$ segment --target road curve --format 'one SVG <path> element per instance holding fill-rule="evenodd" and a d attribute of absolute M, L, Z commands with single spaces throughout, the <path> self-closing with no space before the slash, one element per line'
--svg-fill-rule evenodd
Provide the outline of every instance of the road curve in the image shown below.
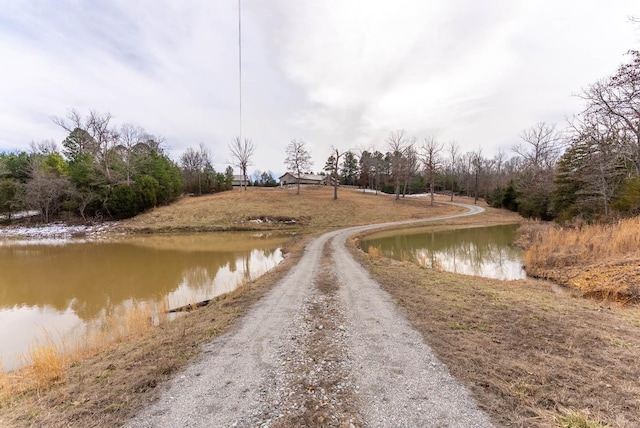
<path fill-rule="evenodd" d="M 353 258 L 344 245 L 347 238 L 355 233 L 387 226 L 437 221 L 481 213 L 485 209 L 472 205 L 449 203 L 469 210 L 462 213 L 425 219 L 354 227 L 326 233 L 310 242 L 299 262 L 272 290 L 249 311 L 235 331 L 221 336 L 204 347 L 201 357 L 170 381 L 159 399 L 125 426 L 133 428 L 146 427 L 182 427 L 285 426 L 286 415 L 307 410 L 295 397 L 306 394 L 296 384 L 302 376 L 308 381 L 319 368 L 309 369 L 308 362 L 326 361 L 326 356 L 310 355 L 318 347 L 309 346 L 311 330 L 317 332 L 309 315 L 309 305 L 319 305 L 338 314 L 341 324 L 337 330 L 325 329 L 326 339 L 344 354 L 341 358 L 329 355 L 328 367 L 346 380 L 337 387 L 354 391 L 357 418 L 348 419 L 346 426 L 395 427 L 426 426 L 491 427 L 490 419 L 477 408 L 467 390 L 456 381 L 399 311 L 390 297 Z M 321 297 L 315 283 L 328 272 L 337 284 L 337 290 L 329 303 Z M 317 425 L 338 426 L 336 418 Z M 323 388 L 323 403 L 333 400 Z M 305 355 L 300 355 L 301 342 L 309 349 Z M 323 258 L 323 250 L 327 244 L 332 251 Z M 299 373 L 303 364 L 310 373 Z"/>

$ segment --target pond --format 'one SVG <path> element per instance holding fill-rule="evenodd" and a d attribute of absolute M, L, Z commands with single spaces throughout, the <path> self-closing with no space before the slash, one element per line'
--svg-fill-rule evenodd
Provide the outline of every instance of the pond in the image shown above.
<path fill-rule="evenodd" d="M 4 370 L 11 370 L 21 365 L 21 360 L 31 345 L 52 338 L 59 340 L 82 336 L 89 325 L 109 316 L 113 316 L 135 305 L 153 304 L 158 312 L 205 300 L 232 291 L 240 284 L 258 277 L 282 261 L 281 247 L 291 237 L 282 235 L 233 232 L 226 233 L 132 236 L 96 241 L 78 239 L 62 240 L 32 240 L 0 239 L 0 357 Z"/>
<path fill-rule="evenodd" d="M 369 235 L 359 243 L 364 252 L 373 246 L 386 257 L 403 261 L 412 261 L 424 267 L 436 268 L 455 273 L 507 280 L 525 279 L 526 273 L 522 266 L 523 251 L 512 245 L 517 237 L 518 224 L 439 231 L 416 228 L 397 231 L 387 231 Z"/>

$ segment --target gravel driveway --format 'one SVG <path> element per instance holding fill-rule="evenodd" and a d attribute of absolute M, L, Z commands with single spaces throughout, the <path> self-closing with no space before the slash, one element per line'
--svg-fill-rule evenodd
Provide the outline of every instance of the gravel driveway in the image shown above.
<path fill-rule="evenodd" d="M 391 224 L 355 227 L 327 233 L 309 243 L 301 260 L 273 290 L 253 307 L 234 332 L 219 337 L 204 348 L 202 356 L 167 385 L 160 398 L 126 426 L 131 427 L 280 427 L 284 426 L 451 427 L 491 427 L 490 419 L 476 407 L 468 391 L 457 382 L 398 310 L 392 300 L 351 256 L 344 245 L 347 238 L 354 233 Z M 484 210 L 474 206 L 456 204 L 470 209 L 465 213 L 435 218 L 431 221 L 476 214 Z M 404 223 L 429 221 L 417 220 Z"/>

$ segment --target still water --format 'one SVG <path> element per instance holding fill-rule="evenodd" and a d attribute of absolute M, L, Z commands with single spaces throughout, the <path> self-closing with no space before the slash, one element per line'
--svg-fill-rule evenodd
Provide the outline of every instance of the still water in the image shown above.
<path fill-rule="evenodd" d="M 277 265 L 283 258 L 280 248 L 290 238 L 282 235 L 264 235 L 234 232 L 234 233 L 163 235 L 126 237 L 105 241 L 67 240 L 34 241 L 0 240 L 0 354 L 3 369 L 10 370 L 20 366 L 20 357 L 37 341 L 44 341 L 45 337 L 66 338 L 82 335 L 87 325 L 136 304 L 154 304 L 161 307 L 174 308 L 208 299 L 233 290 L 244 281 L 253 279 Z"/>
<path fill-rule="evenodd" d="M 517 236 L 518 224 L 442 231 L 429 231 L 425 229 L 413 229 L 383 232 L 369 236 L 360 243 L 361 248 L 366 251 L 370 246 L 380 250 L 384 256 L 398 260 L 415 262 L 425 267 L 436 268 L 455 273 L 507 280 L 521 279 L 527 277 L 522 265 L 523 252 L 512 245 Z"/>

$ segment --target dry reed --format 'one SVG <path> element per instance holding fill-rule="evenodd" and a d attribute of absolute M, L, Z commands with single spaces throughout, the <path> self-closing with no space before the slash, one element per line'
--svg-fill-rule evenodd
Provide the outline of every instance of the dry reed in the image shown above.
<path fill-rule="evenodd" d="M 426 269 L 433 269 L 441 271 L 443 270 L 442 264 L 442 260 L 441 260 L 436 257 L 428 257 L 427 254 L 421 252 L 416 256 L 416 260 L 419 267 Z"/>
<path fill-rule="evenodd" d="M 531 244 L 525 256 L 525 264 L 527 272 L 535 276 L 547 278 L 580 289 L 584 295 L 628 302 L 640 302 L 640 217 L 620 221 L 614 224 L 583 225 L 577 228 L 551 228 L 536 234 L 531 239 Z"/>
<path fill-rule="evenodd" d="M 426 254 L 425 254 L 422 252 L 417 255 L 417 260 L 418 266 L 420 266 L 422 268 L 427 268 L 428 266 L 428 264 Z"/>
<path fill-rule="evenodd" d="M 33 391 L 38 395 L 53 385 L 64 380 L 66 367 L 68 363 L 68 357 L 64 340 L 56 342 L 49 331 L 43 329 L 43 338 L 34 342 L 20 358 L 21 365 L 27 366 L 21 370 L 6 372 L 0 369 L 0 407 L 14 397 L 29 391 Z"/>
<path fill-rule="evenodd" d="M 532 262 L 537 265 L 541 264 L 548 267 L 558 265 L 563 265 L 568 262 L 587 263 L 600 260 L 604 257 L 609 258 L 618 258 L 625 257 L 631 253 L 637 252 L 640 247 L 640 217 L 620 221 L 614 224 L 599 225 L 588 225 L 577 228 L 551 228 L 539 235 L 527 253 L 526 263 Z"/>
<path fill-rule="evenodd" d="M 119 342 L 125 339 L 145 334 L 162 321 L 166 319 L 166 315 L 161 313 L 163 305 L 162 301 L 155 303 L 155 310 L 152 310 L 152 306 L 147 303 L 140 303 L 132 302 L 127 308 L 122 308 L 115 313 L 106 315 L 101 319 L 88 327 L 86 332 L 81 338 L 77 340 L 75 349 L 71 356 L 72 360 L 76 360 L 79 356 L 94 354 L 107 348 L 110 344 Z"/>
<path fill-rule="evenodd" d="M 48 338 L 44 343 L 39 343 L 29 348 L 28 353 L 28 357 L 31 363 L 32 376 L 32 380 L 38 393 L 49 388 L 53 384 L 63 379 L 65 366 L 65 354 L 52 339 Z"/>
<path fill-rule="evenodd" d="M 102 319 L 87 328 L 84 334 L 74 342 L 74 346 L 67 346 L 68 338 L 63 338 L 57 343 L 48 331 L 44 330 L 44 339 L 36 341 L 20 359 L 22 369 L 9 372 L 0 371 L 0 406 L 14 395 L 35 391 L 38 395 L 50 388 L 57 383 L 64 380 L 66 371 L 71 364 L 83 358 L 103 351 L 113 344 L 134 336 L 140 336 L 150 331 L 156 325 L 166 322 L 168 318 L 164 310 L 167 304 L 164 300 L 155 304 L 155 318 L 150 304 L 144 303 L 139 304 L 134 302 L 129 306 L 118 311 L 114 314 L 105 315 Z"/>
<path fill-rule="evenodd" d="M 381 249 L 378 248 L 373 246 L 369 246 L 367 250 L 368 255 L 372 258 L 375 259 L 377 259 L 381 257 L 382 253 Z"/>

